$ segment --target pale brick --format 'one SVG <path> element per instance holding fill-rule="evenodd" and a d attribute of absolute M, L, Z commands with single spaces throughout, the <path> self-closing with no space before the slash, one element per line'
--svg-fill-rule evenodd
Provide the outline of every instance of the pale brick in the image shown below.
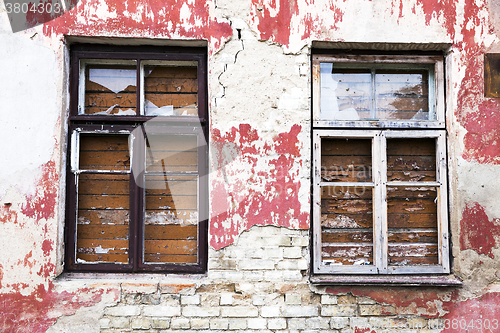
<path fill-rule="evenodd" d="M 302 301 L 301 299 L 301 295 L 299 294 L 285 294 L 285 303 L 288 304 L 297 305 L 301 305 Z"/>
<path fill-rule="evenodd" d="M 210 258 L 208 262 L 208 266 L 210 270 L 218 269 L 223 270 L 231 270 L 236 269 L 236 265 L 237 261 L 233 259 L 228 259 Z"/>
<path fill-rule="evenodd" d="M 229 324 L 229 320 L 227 319 L 221 319 L 217 318 L 215 319 L 211 319 L 210 322 L 210 329 L 228 329 Z"/>
<path fill-rule="evenodd" d="M 182 284 L 184 285 L 176 284 L 172 284 L 160 283 L 159 286 L 160 293 L 167 294 L 174 294 L 189 295 L 193 295 L 196 293 L 196 289 L 194 284 Z"/>
<path fill-rule="evenodd" d="M 262 317 L 279 317 L 281 314 L 281 307 L 276 305 L 274 306 L 264 306 L 262 307 L 260 312 Z"/>
<path fill-rule="evenodd" d="M 285 271 L 272 270 L 270 271 L 265 271 L 264 274 L 264 279 L 268 281 L 273 281 L 282 280 L 283 278 L 283 272 Z"/>
<path fill-rule="evenodd" d="M 123 304 L 134 305 L 134 304 L 137 305 L 141 303 L 142 301 L 142 296 L 143 295 L 134 293 L 132 294 L 122 294 L 122 302 Z"/>
<path fill-rule="evenodd" d="M 323 306 L 321 309 L 321 315 L 324 316 L 329 316 L 348 317 L 355 316 L 357 308 L 356 305 L 334 305 L 330 306 Z"/>
<path fill-rule="evenodd" d="M 303 276 L 301 272 L 299 271 L 284 271 L 283 276 L 284 280 L 289 281 L 299 281 L 303 279 Z"/>
<path fill-rule="evenodd" d="M 159 294 L 145 294 L 147 295 L 143 295 L 141 304 L 152 305 L 159 305 L 161 302 L 161 295 Z"/>
<path fill-rule="evenodd" d="M 334 329 L 342 329 L 348 326 L 350 322 L 348 317 L 331 317 L 330 324 L 331 328 Z"/>
<path fill-rule="evenodd" d="M 305 247 L 309 246 L 309 238 L 307 237 L 292 237 L 292 246 L 296 246 Z"/>
<path fill-rule="evenodd" d="M 372 299 L 368 297 L 362 296 L 364 297 L 358 297 L 357 299 L 357 303 L 360 304 L 376 304 L 376 302 Z"/>
<path fill-rule="evenodd" d="M 281 236 L 273 237 L 274 238 L 269 238 L 269 243 L 267 244 L 274 244 L 280 246 L 287 246 L 285 247 L 291 246 L 291 238 L 290 236 L 282 235 Z"/>
<path fill-rule="evenodd" d="M 231 307 L 221 307 L 221 315 L 224 317 L 257 317 L 258 315 L 258 308 L 254 307 L 240 306 L 233 306 Z"/>
<path fill-rule="evenodd" d="M 252 318 L 248 319 L 248 328 L 251 329 L 266 329 L 267 327 L 267 320 L 263 318 Z"/>
<path fill-rule="evenodd" d="M 368 321 L 368 318 L 352 317 L 354 318 L 350 318 L 350 325 L 351 327 L 368 328 L 370 327 L 370 325 Z"/>
<path fill-rule="evenodd" d="M 136 316 L 140 314 L 141 310 L 139 306 L 127 305 L 126 306 L 122 306 L 110 307 L 106 308 L 104 312 L 105 315 L 116 316 Z"/>
<path fill-rule="evenodd" d="M 276 318 L 272 319 L 269 319 L 268 324 L 268 328 L 271 329 L 285 329 L 287 325 L 286 320 L 287 319 L 281 318 Z"/>
<path fill-rule="evenodd" d="M 391 306 L 383 306 L 378 304 L 375 304 L 371 305 L 359 305 L 359 311 L 361 316 L 374 316 L 387 315 L 391 315 L 396 313 L 395 308 Z"/>
<path fill-rule="evenodd" d="M 287 306 L 283 307 L 283 316 L 286 317 L 309 317 L 318 316 L 318 307 L 316 306 Z"/>
<path fill-rule="evenodd" d="M 143 311 L 143 316 L 160 317 L 167 317 L 180 316 L 181 312 L 181 307 L 168 306 L 158 305 L 154 305 L 150 306 L 144 306 Z"/>
<path fill-rule="evenodd" d="M 187 306 L 182 309 L 182 312 L 183 316 L 188 317 L 212 317 L 219 316 L 220 312 L 220 308 L 218 307 L 205 307 L 191 306 Z"/>
<path fill-rule="evenodd" d="M 264 249 L 260 248 L 252 248 L 254 249 L 250 249 L 245 252 L 245 256 L 246 258 L 261 259 L 264 257 L 265 253 Z"/>
<path fill-rule="evenodd" d="M 246 260 L 241 260 L 239 263 L 239 268 L 242 270 L 271 270 L 275 268 L 275 262 L 272 260 L 266 260 L 248 259 L 244 259 Z"/>
<path fill-rule="evenodd" d="M 331 295 L 321 295 L 321 304 L 328 305 L 334 305 L 338 304 L 338 301 L 337 296 Z"/>
<path fill-rule="evenodd" d="M 245 271 L 244 274 L 244 279 L 245 279 L 249 281 L 262 281 L 264 277 L 264 272 L 262 271 Z"/>
<path fill-rule="evenodd" d="M 274 259 L 282 259 L 283 257 L 283 249 L 278 247 L 269 247 L 264 249 L 265 253 L 264 256 L 265 258 Z"/>
<path fill-rule="evenodd" d="M 113 328 L 129 328 L 130 326 L 130 321 L 129 317 L 114 317 L 110 318 L 110 327 Z"/>
<path fill-rule="evenodd" d="M 180 295 L 173 294 L 175 295 L 161 295 L 161 297 L 160 301 L 162 305 L 167 306 L 171 306 L 175 307 L 180 306 Z"/>
<path fill-rule="evenodd" d="M 292 318 L 288 319 L 288 325 L 289 329 L 304 329 L 306 328 L 306 324 L 305 318 Z"/>
<path fill-rule="evenodd" d="M 229 322 L 229 329 L 232 330 L 242 330 L 247 329 L 248 325 L 247 324 L 247 319 L 230 319 Z"/>
<path fill-rule="evenodd" d="M 328 329 L 330 328 L 329 324 L 329 320 L 328 318 L 324 318 L 318 317 L 316 318 L 307 318 L 306 321 L 306 327 L 310 329 Z"/>
<path fill-rule="evenodd" d="M 108 318 L 102 318 L 100 319 L 99 320 L 99 324 L 101 328 L 110 328 L 110 319 Z"/>
<path fill-rule="evenodd" d="M 184 305 L 199 305 L 200 303 L 200 295 L 182 295 L 181 298 L 181 304 Z"/>
<path fill-rule="evenodd" d="M 252 298 L 252 304 L 255 305 L 262 305 L 266 304 L 266 296 L 264 295 L 253 295 Z"/>
<path fill-rule="evenodd" d="M 201 303 L 203 307 L 212 307 L 219 306 L 220 302 L 220 296 L 215 294 L 207 294 L 201 296 Z"/>
<path fill-rule="evenodd" d="M 338 296 L 338 304 L 356 304 L 356 297 L 352 296 L 351 294 L 347 294 L 347 295 Z"/>
<path fill-rule="evenodd" d="M 302 248 L 300 247 L 286 247 L 288 248 L 283 248 L 283 257 L 286 258 L 293 259 L 297 259 L 302 258 Z"/>
<path fill-rule="evenodd" d="M 210 328 L 210 320 L 208 319 L 194 318 L 190 320 L 191 329 L 206 329 Z"/>
<path fill-rule="evenodd" d="M 220 295 L 220 305 L 232 305 L 233 303 L 233 294 L 227 293 L 225 293 Z"/>
<path fill-rule="evenodd" d="M 170 326 L 170 319 L 167 319 L 155 318 L 151 320 L 151 324 L 152 328 L 161 329 L 168 329 Z"/>
<path fill-rule="evenodd" d="M 183 318 L 173 318 L 171 321 L 170 327 L 173 329 L 189 329 L 190 327 L 190 323 L 189 319 Z"/>
<path fill-rule="evenodd" d="M 151 326 L 151 320 L 148 318 L 133 318 L 131 321 L 131 325 L 132 329 L 149 329 Z"/>
<path fill-rule="evenodd" d="M 158 290 L 158 284 L 152 283 L 121 283 L 121 290 L 124 294 L 128 293 L 132 294 L 133 293 L 147 294 L 156 293 Z"/>

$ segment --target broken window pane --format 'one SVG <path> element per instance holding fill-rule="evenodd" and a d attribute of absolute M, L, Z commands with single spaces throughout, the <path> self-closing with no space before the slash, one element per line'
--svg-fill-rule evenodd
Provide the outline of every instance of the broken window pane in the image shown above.
<path fill-rule="evenodd" d="M 197 172 L 198 168 L 197 154 L 198 150 L 198 139 L 197 135 L 185 135 L 163 134 L 148 134 L 146 138 L 146 172 Z"/>
<path fill-rule="evenodd" d="M 84 99 L 84 108 L 80 107 L 80 113 L 98 115 L 136 115 L 137 95 L 136 96 L 137 74 L 137 69 L 134 61 L 128 61 L 123 64 L 93 64 L 89 63 L 84 65 L 85 77 L 84 96 L 80 96 Z"/>
<path fill-rule="evenodd" d="M 150 116 L 196 116 L 198 113 L 198 91 L 197 68 L 196 62 L 180 61 L 144 61 L 144 86 L 145 98 L 144 103 L 145 115 Z"/>

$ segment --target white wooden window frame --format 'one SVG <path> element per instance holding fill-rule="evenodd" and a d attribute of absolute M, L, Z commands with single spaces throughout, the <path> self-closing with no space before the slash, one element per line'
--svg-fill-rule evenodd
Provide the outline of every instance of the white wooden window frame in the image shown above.
<path fill-rule="evenodd" d="M 442 56 L 342 55 L 312 55 L 313 93 L 313 274 L 441 274 L 450 272 L 448 214 L 446 149 L 444 68 Z M 355 68 L 360 66 L 373 67 L 383 65 L 391 68 L 417 68 L 421 65 L 432 65 L 433 70 L 429 74 L 429 103 L 435 114 L 435 120 L 347 120 L 320 120 L 321 98 L 320 63 L 345 63 L 347 68 Z M 345 186 L 368 186 L 373 188 L 373 265 L 329 265 L 322 262 L 321 247 L 321 190 L 322 186 L 340 185 Z M 438 261 L 437 265 L 388 266 L 388 240 L 386 186 L 432 186 L 438 189 L 437 201 Z M 321 182 L 321 138 L 372 138 L 372 182 L 362 183 Z M 436 182 L 387 182 L 386 138 L 409 138 L 417 140 L 423 138 L 436 138 Z"/>

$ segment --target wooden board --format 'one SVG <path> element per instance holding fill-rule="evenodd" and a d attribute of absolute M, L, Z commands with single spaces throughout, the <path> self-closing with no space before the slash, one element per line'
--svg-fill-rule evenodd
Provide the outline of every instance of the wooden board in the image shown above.
<path fill-rule="evenodd" d="M 321 173 L 323 181 L 359 182 L 368 182 L 372 180 L 372 161 L 371 150 L 372 144 L 371 139 L 343 139 L 323 138 L 321 142 L 322 159 L 321 160 Z"/>
<path fill-rule="evenodd" d="M 96 134 L 89 134 L 81 133 L 80 138 L 79 168 L 83 170 L 128 170 L 130 167 L 130 155 L 128 141 L 128 135 L 120 135 L 104 134 L 100 135 Z"/>

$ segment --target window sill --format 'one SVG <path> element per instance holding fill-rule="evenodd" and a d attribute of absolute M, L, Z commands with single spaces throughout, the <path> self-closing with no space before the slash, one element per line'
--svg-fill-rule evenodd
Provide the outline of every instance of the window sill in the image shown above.
<path fill-rule="evenodd" d="M 392 286 L 434 286 L 457 287 L 462 287 L 462 280 L 457 276 L 453 274 L 448 275 L 380 275 L 382 276 L 367 275 L 314 275 L 310 277 L 310 282 L 319 285 L 354 285 L 371 286 L 375 285 Z"/>

